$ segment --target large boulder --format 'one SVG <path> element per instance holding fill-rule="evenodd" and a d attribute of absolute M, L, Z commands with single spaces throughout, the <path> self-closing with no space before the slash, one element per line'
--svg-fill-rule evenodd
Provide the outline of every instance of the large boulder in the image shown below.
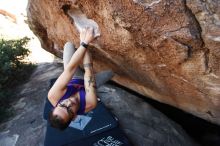
<path fill-rule="evenodd" d="M 62 56 L 63 45 L 68 41 L 72 41 L 78 48 L 79 40 L 79 32 L 81 28 L 87 25 L 95 26 L 97 35 L 102 34 L 90 47 L 93 55 L 95 70 L 98 71 L 108 69 L 112 69 L 117 75 L 112 79 L 120 84 L 158 101 L 169 104 L 214 123 L 220 124 L 220 55 L 220 1 L 216 0 L 210 1 L 196 0 L 192 1 L 188 0 L 177 0 L 173 1 L 167 0 L 97 0 L 30 0 L 27 8 L 28 14 L 28 22 L 31 29 L 40 40 L 43 48 L 60 57 Z"/>

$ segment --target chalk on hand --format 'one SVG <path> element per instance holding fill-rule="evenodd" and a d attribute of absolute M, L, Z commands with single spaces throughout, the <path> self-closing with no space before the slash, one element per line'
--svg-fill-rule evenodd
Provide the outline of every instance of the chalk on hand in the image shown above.
<path fill-rule="evenodd" d="M 81 10 L 79 8 L 76 8 L 72 9 L 68 11 L 68 15 L 72 18 L 76 27 L 79 32 L 81 32 L 83 28 L 88 27 L 93 27 L 94 31 L 94 36 L 96 37 L 100 36 L 100 32 L 98 24 L 93 20 L 92 19 L 88 19 L 85 14 L 83 14 Z"/>

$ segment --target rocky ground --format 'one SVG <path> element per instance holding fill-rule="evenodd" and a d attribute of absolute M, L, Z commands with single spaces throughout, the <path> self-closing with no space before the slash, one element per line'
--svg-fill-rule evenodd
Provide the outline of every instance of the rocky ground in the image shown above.
<path fill-rule="evenodd" d="M 133 142 L 135 146 L 159 146 L 163 145 L 170 146 L 186 146 L 195 145 L 189 137 L 179 125 L 170 120 L 143 100 L 118 87 L 109 84 L 105 84 L 98 89 L 98 93 L 104 103 L 119 119 L 120 125 L 123 130 L 131 141 Z M 28 82 L 18 87 L 18 100 L 12 104 L 11 108 L 15 111 L 15 116 L 8 121 L 0 125 L 1 132 L 0 135 L 0 146 L 42 146 L 44 141 L 46 126 L 46 122 L 42 116 L 45 99 L 46 98 L 49 84 L 49 79 L 51 79 L 58 76 L 62 70 L 62 64 L 58 63 L 45 63 L 43 64 L 39 64 Z"/>

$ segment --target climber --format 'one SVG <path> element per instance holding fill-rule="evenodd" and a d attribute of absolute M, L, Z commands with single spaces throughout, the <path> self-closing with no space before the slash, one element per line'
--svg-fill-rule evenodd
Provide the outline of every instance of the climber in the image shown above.
<path fill-rule="evenodd" d="M 85 27 L 80 33 L 80 44 L 79 48 L 75 51 L 74 45 L 68 41 L 64 46 L 63 58 L 64 66 L 64 70 L 51 88 L 48 93 L 48 98 L 49 102 L 53 105 L 53 109 L 50 113 L 48 118 L 50 123 L 52 127 L 57 128 L 63 130 L 68 127 L 71 121 L 75 119 L 78 114 L 82 114 L 91 110 L 95 108 L 97 103 L 95 75 L 93 73 L 93 66 L 92 59 L 89 52 L 87 48 L 89 43 L 94 39 L 94 31 L 92 27 Z M 85 72 L 83 77 L 82 72 L 78 66 L 83 59 L 83 65 Z"/>

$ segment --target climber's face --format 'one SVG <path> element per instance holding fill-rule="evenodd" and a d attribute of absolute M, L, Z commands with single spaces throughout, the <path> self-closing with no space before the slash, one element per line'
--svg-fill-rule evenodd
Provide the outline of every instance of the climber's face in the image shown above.
<path fill-rule="evenodd" d="M 54 108 L 53 114 L 56 115 L 60 116 L 61 118 L 65 120 L 65 121 L 74 119 L 77 115 L 76 113 L 78 109 L 79 105 L 78 107 L 79 102 L 77 102 L 76 98 L 69 98 L 67 99 L 66 99 L 59 103 L 58 104 L 55 109 Z"/>

